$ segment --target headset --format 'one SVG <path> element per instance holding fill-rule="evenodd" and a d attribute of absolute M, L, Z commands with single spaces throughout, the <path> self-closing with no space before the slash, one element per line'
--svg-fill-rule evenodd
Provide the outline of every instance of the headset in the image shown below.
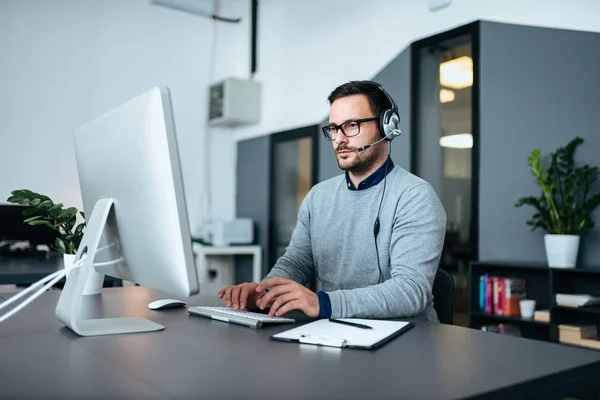
<path fill-rule="evenodd" d="M 386 89 L 380 84 L 374 81 L 364 81 L 367 83 L 379 89 L 386 97 L 391 107 L 382 111 L 379 116 L 379 130 L 381 137 L 390 141 L 401 134 L 400 127 L 400 119 L 397 105 Z"/>
<path fill-rule="evenodd" d="M 385 140 L 390 141 L 396 137 L 401 135 L 400 124 L 400 119 L 397 105 L 391 96 L 383 86 L 376 82 L 372 81 L 363 81 L 363 82 L 375 87 L 383 93 L 387 99 L 389 104 L 391 107 L 384 110 L 379 114 L 378 125 L 380 136 L 381 138 L 375 142 L 358 148 L 357 150 L 359 153 Z"/>

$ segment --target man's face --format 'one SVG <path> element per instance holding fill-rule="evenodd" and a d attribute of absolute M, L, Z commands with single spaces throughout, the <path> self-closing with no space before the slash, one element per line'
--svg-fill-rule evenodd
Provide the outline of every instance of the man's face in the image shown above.
<path fill-rule="evenodd" d="M 378 119 L 371 121 L 359 123 L 359 132 L 357 136 L 347 137 L 338 129 L 332 142 L 335 155 L 340 169 L 352 172 L 359 173 L 368 171 L 376 161 L 381 151 L 379 145 L 369 148 L 361 152 L 356 151 L 358 147 L 373 143 L 380 139 L 378 128 Z M 371 111 L 367 97 L 364 95 L 358 94 L 348 96 L 335 100 L 332 104 L 330 110 L 329 125 L 342 125 L 342 129 L 347 133 L 348 130 L 346 122 L 375 117 Z"/>

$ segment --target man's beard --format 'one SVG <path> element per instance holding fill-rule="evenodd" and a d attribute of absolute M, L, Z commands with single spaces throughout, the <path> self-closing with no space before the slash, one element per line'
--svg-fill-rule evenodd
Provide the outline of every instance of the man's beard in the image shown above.
<path fill-rule="evenodd" d="M 338 163 L 339 169 L 358 174 L 368 171 L 374 164 L 378 157 L 378 153 L 374 147 L 371 151 L 367 151 L 360 153 L 356 152 L 356 147 L 354 148 L 344 146 L 340 146 L 336 151 L 336 159 Z M 337 152 L 341 150 L 349 150 L 354 151 L 354 158 L 350 160 L 339 159 L 337 156 Z"/>

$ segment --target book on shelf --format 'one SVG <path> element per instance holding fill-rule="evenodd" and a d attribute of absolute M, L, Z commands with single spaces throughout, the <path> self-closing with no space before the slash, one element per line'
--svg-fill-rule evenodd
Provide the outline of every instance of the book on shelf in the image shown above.
<path fill-rule="evenodd" d="M 535 321 L 544 322 L 550 322 L 550 313 L 549 309 L 546 309 L 542 310 L 536 310 L 533 317 Z"/>
<path fill-rule="evenodd" d="M 559 334 L 559 342 L 563 343 L 596 349 L 600 349 L 600 341 L 598 338 L 598 333 L 596 325 L 584 324 L 558 324 Z"/>
<path fill-rule="evenodd" d="M 596 305 L 600 304 L 600 297 L 597 297 L 585 294 L 568 294 L 556 293 L 556 303 L 561 306 L 574 307 L 579 307 Z"/>
<path fill-rule="evenodd" d="M 526 285 L 526 280 L 520 278 L 502 277 L 486 274 L 480 275 L 479 290 L 479 308 L 489 314 L 493 314 L 503 316 L 516 317 L 520 317 L 520 308 L 519 304 L 521 300 L 526 299 L 527 294 Z"/>

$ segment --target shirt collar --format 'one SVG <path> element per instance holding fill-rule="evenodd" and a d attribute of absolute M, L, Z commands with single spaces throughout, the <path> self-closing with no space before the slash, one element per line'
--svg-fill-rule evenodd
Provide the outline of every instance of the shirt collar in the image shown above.
<path fill-rule="evenodd" d="M 362 190 L 367 189 L 376 185 L 384 179 L 386 175 L 386 164 L 390 164 L 387 169 L 387 175 L 393 170 L 394 166 L 392 159 L 388 157 L 387 161 L 382 164 L 378 169 L 369 176 L 359 183 L 358 187 L 355 188 L 349 177 L 348 171 L 345 172 L 346 183 L 349 190 Z"/>

